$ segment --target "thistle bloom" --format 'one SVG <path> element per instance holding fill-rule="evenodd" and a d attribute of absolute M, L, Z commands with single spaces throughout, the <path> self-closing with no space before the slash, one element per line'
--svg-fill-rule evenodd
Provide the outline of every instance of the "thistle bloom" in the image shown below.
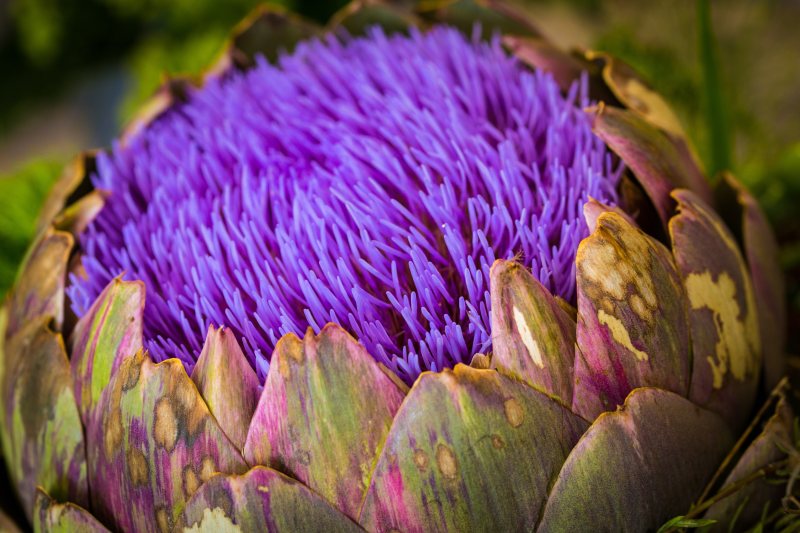
<path fill-rule="evenodd" d="M 758 205 L 730 174 L 710 186 L 669 106 L 626 65 L 603 53 L 563 53 L 541 37 L 531 24 L 498 7 L 481 12 L 495 37 L 466 36 L 447 24 L 464 19 L 455 2 L 422 28 L 394 34 L 371 24 L 364 33 L 318 37 L 320 30 L 290 16 L 262 9 L 241 28 L 202 86 L 173 80 L 153 101 L 140 122 L 108 152 L 81 157 L 56 186 L 43 211 L 40 230 L 0 318 L 4 330 L 0 374 L 2 452 L 25 512 L 36 530 L 243 531 L 651 530 L 703 500 L 693 512 L 740 528 L 759 520 L 764 504 L 778 497 L 775 487 L 759 480 L 718 501 L 705 497 L 783 459 L 793 416 L 780 387 L 771 397 L 760 435 L 744 450 L 734 446 L 763 390 L 770 390 L 783 375 L 781 282 L 773 238 Z M 357 2 L 336 19 L 341 25 L 420 21 L 396 7 Z M 293 51 L 269 62 L 275 50 L 299 42 Z"/>
<path fill-rule="evenodd" d="M 317 333 L 328 321 L 345 327 L 381 362 L 411 384 L 422 370 L 442 370 L 491 349 L 489 270 L 495 259 L 519 259 L 552 293 L 574 302 L 576 246 L 589 233 L 581 210 L 589 197 L 614 204 L 618 179 L 602 141 L 591 133 L 590 120 L 578 107 L 588 105 L 584 85 L 575 84 L 564 97 L 550 74 L 530 71 L 503 51 L 497 38 L 486 44 L 445 27 L 389 37 L 376 27 L 364 38 L 307 42 L 273 66 L 262 59 L 254 69 L 211 82 L 190 95 L 134 139 L 100 159 L 94 186 L 111 192 L 105 207 L 82 238 L 87 280 L 76 279 L 70 293 L 80 316 L 112 278 L 141 279 L 148 288 L 144 328 L 146 348 L 155 361 L 177 356 L 191 368 L 200 353 L 209 323 L 229 326 L 263 382 L 277 340 L 288 332 L 302 335 L 309 326 Z"/>

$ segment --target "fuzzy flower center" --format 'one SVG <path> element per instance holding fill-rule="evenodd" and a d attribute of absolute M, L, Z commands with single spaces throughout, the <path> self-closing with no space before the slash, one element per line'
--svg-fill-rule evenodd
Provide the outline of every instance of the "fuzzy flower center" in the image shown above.
<path fill-rule="evenodd" d="M 82 314 L 114 276 L 145 281 L 147 289 L 144 330 L 146 346 L 155 360 L 177 356 L 190 368 L 199 356 L 209 324 L 230 326 L 262 382 L 274 347 L 281 335 L 321 329 L 329 321 L 347 328 L 373 356 L 410 384 L 422 370 L 439 370 L 491 350 L 489 271 L 495 259 L 517 258 L 554 294 L 574 301 L 576 245 L 589 233 L 581 209 L 589 196 L 613 205 L 619 172 L 612 170 L 610 156 L 579 107 L 587 102 L 584 89 L 576 84 L 565 98 L 549 75 L 529 71 L 505 53 L 497 40 L 487 44 L 442 26 L 423 34 L 388 36 L 375 28 L 366 37 L 307 41 L 273 65 L 261 60 L 254 69 L 207 83 L 128 142 L 101 156 L 94 186 L 111 192 L 106 206 L 82 237 L 86 278 L 73 278 L 70 291 L 77 313 Z"/>

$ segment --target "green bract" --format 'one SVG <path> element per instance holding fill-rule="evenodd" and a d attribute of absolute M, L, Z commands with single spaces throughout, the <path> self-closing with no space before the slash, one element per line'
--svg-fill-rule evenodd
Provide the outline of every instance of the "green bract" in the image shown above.
<path fill-rule="evenodd" d="M 550 70 L 563 89 L 587 71 L 592 98 L 602 103 L 589 110 L 595 132 L 629 169 L 620 186 L 621 207 L 611 207 L 592 200 L 583 208 L 591 233 L 579 246 L 576 264 L 577 308 L 554 296 L 521 265 L 499 259 L 490 270 L 493 354 L 476 354 L 471 365 L 421 375 L 409 389 L 340 326 L 331 323 L 317 334 L 285 335 L 276 346 L 263 389 L 230 329 L 212 327 L 191 376 L 176 358 L 155 365 L 143 348 L 144 283 L 113 280 L 79 321 L 69 313 L 64 294 L 68 274 L 81 272 L 76 238 L 103 207 L 104 195 L 89 185 L 93 154 L 82 155 L 54 187 L 42 215 L 39 231 L 2 313 L 3 340 L 0 373 L 2 451 L 25 512 L 36 531 L 217 531 L 443 531 L 447 530 L 652 531 L 672 518 L 689 514 L 693 503 L 715 491 L 782 459 L 790 438 L 793 414 L 781 393 L 761 433 L 746 450 L 733 444 L 749 422 L 761 392 L 771 390 L 784 375 L 782 283 L 774 238 L 756 202 L 730 174 L 709 183 L 670 107 L 629 66 L 601 52 L 563 52 L 542 38 L 531 23 L 502 7 L 461 0 L 413 12 L 375 2 L 354 3 L 330 23 L 354 31 L 379 22 L 389 30 L 441 21 L 468 29 L 479 19 L 485 32 L 502 31 L 505 46 L 529 67 Z M 255 53 L 267 55 L 323 30 L 280 11 L 261 9 L 240 26 L 209 76 L 252 66 Z M 737 528 L 753 523 L 777 491 L 761 479 L 689 518 L 710 518 L 724 524 L 737 514 Z M 171 80 L 127 132 L 141 128 L 180 97 L 189 80 Z"/>

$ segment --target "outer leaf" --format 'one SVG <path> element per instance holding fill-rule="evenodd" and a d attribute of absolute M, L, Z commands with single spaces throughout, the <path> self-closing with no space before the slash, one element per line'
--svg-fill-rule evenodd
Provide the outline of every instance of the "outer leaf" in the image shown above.
<path fill-rule="evenodd" d="M 704 177 L 699 159 L 693 150 L 687 136 L 674 112 L 661 95 L 657 92 L 629 65 L 620 59 L 602 52 L 589 51 L 584 54 L 588 61 L 602 64 L 601 74 L 605 84 L 616 98 L 626 107 L 636 112 L 643 118 L 664 132 L 677 151 L 681 163 L 686 171 L 685 176 L 690 182 L 686 185 L 707 203 L 713 204 L 713 194 L 708 182 Z"/>
<path fill-rule="evenodd" d="M 64 315 L 64 292 L 67 263 L 74 241 L 69 233 L 49 229 L 40 235 L 23 262 L 20 273 L 10 298 L 6 336 L 11 337 L 27 325 L 45 316 L 53 319 L 56 330 L 60 330 Z"/>
<path fill-rule="evenodd" d="M 437 23 L 441 23 L 456 27 L 468 34 L 472 32 L 476 23 L 480 23 L 484 38 L 488 38 L 498 31 L 507 34 L 540 37 L 542 33 L 526 17 L 500 2 L 493 0 L 434 0 L 420 3 L 423 8 L 419 10 L 423 16 Z"/>
<path fill-rule="evenodd" d="M 673 139 L 643 118 L 636 112 L 602 105 L 589 111 L 594 117 L 593 130 L 624 162 L 632 171 L 652 201 L 665 225 L 671 216 L 674 204 L 669 194 L 673 188 L 686 188 L 697 192 L 704 198 L 711 199 L 704 176 L 691 158 L 687 159 L 684 153 L 676 145 Z"/>
<path fill-rule="evenodd" d="M 79 235 L 84 232 L 87 227 L 103 208 L 105 201 L 105 194 L 97 189 L 88 193 L 63 210 L 54 220 L 54 226 L 59 230 L 68 232 L 77 237 Z"/>
<path fill-rule="evenodd" d="M 580 244 L 576 257 L 578 315 L 573 410 L 591 420 L 605 410 L 614 410 L 633 388 L 644 386 L 656 386 L 684 395 L 688 394 L 691 365 L 689 333 L 685 298 L 679 277 L 669 251 L 616 213 L 608 212 L 598 217 L 596 230 Z"/>
<path fill-rule="evenodd" d="M 784 351 L 786 336 L 786 309 L 784 280 L 778 257 L 778 247 L 774 234 L 766 217 L 755 199 L 731 174 L 725 172 L 718 186 L 717 195 L 723 208 L 721 212 L 729 226 L 740 239 L 749 268 L 759 315 L 759 322 L 764 360 L 765 384 L 767 389 L 772 389 L 786 373 L 786 360 Z"/>
<path fill-rule="evenodd" d="M 570 450 L 587 426 L 586 422 L 546 395 L 492 370 L 479 370 L 458 364 L 454 371 L 421 374 L 398 413 L 374 471 L 371 484 L 362 509 L 360 523 L 369 531 L 520 531 L 533 529 L 538 521 L 548 489 Z"/>
<path fill-rule="evenodd" d="M 532 68 L 545 70 L 550 73 L 563 91 L 567 92 L 573 84 L 585 74 L 588 78 L 588 90 L 591 100 L 604 102 L 609 105 L 616 105 L 620 103 L 602 80 L 599 67 L 596 63 L 586 59 L 581 52 L 574 51 L 568 52 L 561 49 L 545 38 L 505 34 L 502 39 L 503 44 L 508 51 L 522 62 Z"/>
<path fill-rule="evenodd" d="M 584 217 L 590 232 L 595 232 L 597 225 L 597 220 L 601 214 L 608 212 L 613 212 L 617 214 L 627 221 L 632 226 L 637 226 L 636 222 L 631 216 L 618 206 L 613 206 L 602 203 L 593 198 L 590 197 L 583 207 Z"/>
<path fill-rule="evenodd" d="M 316 338 L 310 329 L 302 341 L 293 335 L 286 335 L 276 345 L 263 393 L 253 418 L 244 451 L 248 463 L 272 466 L 305 483 L 349 516 L 355 517 L 369 482 L 369 473 L 404 395 L 360 344 L 339 327 L 329 323 Z"/>
<path fill-rule="evenodd" d="M 504 46 L 523 63 L 531 67 L 544 70 L 550 72 L 555 80 L 563 91 L 567 91 L 574 82 L 579 79 L 582 73 L 591 66 L 585 61 L 564 51 L 546 39 L 535 37 L 526 37 L 514 35 L 504 35 L 502 41 Z"/>
<path fill-rule="evenodd" d="M 567 405 L 572 401 L 573 370 L 576 323 L 559 305 L 555 299 L 530 273 L 528 269 L 513 262 L 498 260 L 492 267 L 490 277 L 492 308 L 492 342 L 493 350 L 492 365 L 506 374 L 517 376 L 542 391 L 557 397 Z"/>
<path fill-rule="evenodd" d="M 185 100 L 193 84 L 190 79 L 183 77 L 167 78 L 162 85 L 150 99 L 140 108 L 132 119 L 125 127 L 122 136 L 122 142 L 124 143 L 135 136 L 168 110 L 177 103 Z"/>
<path fill-rule="evenodd" d="M 264 4 L 252 11 L 233 31 L 229 41 L 220 57 L 205 75 L 213 77 L 223 75 L 231 68 L 245 69 L 254 66 L 256 55 L 262 55 L 271 61 L 276 60 L 280 51 L 289 51 L 300 41 L 316 35 L 321 30 L 314 23 L 286 11 L 278 6 Z"/>
<path fill-rule="evenodd" d="M 203 350 L 192 372 L 191 377 L 208 406 L 210 411 L 226 434 L 239 450 L 243 450 L 250 422 L 257 405 L 261 388 L 256 374 L 247 361 L 233 333 L 228 329 L 210 327 Z"/>
<path fill-rule="evenodd" d="M 723 486 L 727 486 L 740 480 L 762 468 L 786 457 L 786 450 L 792 448 L 793 411 L 783 395 L 776 406 L 775 412 L 765 425 L 760 435 L 751 443 L 728 476 Z M 770 483 L 763 478 L 745 486 L 740 490 L 714 504 L 707 512 L 705 516 L 718 521 L 722 530 L 726 530 L 729 522 L 739 507 L 744 506 L 736 521 L 736 530 L 745 530 L 759 521 L 764 507 L 767 503 L 779 501 L 786 491 L 785 485 Z"/>
<path fill-rule="evenodd" d="M 327 26 L 333 29 L 343 28 L 352 35 L 362 35 L 368 28 L 378 25 L 386 32 L 404 32 L 410 27 L 419 26 L 421 21 L 417 20 L 410 11 L 388 3 L 376 2 L 365 2 L 356 0 L 350 2 L 333 16 Z"/>
<path fill-rule="evenodd" d="M 45 533 L 71 533 L 75 532 L 88 533 L 100 533 L 108 531 L 99 521 L 83 508 L 70 502 L 66 503 L 59 503 L 55 501 L 45 492 L 37 487 L 33 519 L 33 525 L 34 531 Z"/>
<path fill-rule="evenodd" d="M 694 356 L 690 400 L 720 414 L 735 428 L 741 428 L 747 420 L 756 392 L 761 364 L 761 344 L 759 336 L 757 311 L 747 269 L 734 239 L 720 218 L 696 195 L 686 190 L 676 190 L 671 194 L 678 203 L 679 214 L 672 218 L 669 224 L 673 253 L 685 287 L 689 306 L 692 346 Z"/>
<path fill-rule="evenodd" d="M 686 137 L 678 118 L 661 95 L 654 90 L 631 66 L 620 59 L 604 52 L 588 51 L 585 54 L 586 60 L 602 64 L 601 72 L 603 80 L 614 95 L 625 107 L 634 111 L 655 126 L 675 136 Z"/>
<path fill-rule="evenodd" d="M 184 522 L 187 532 L 254 531 L 283 532 L 335 532 L 362 531 L 353 522 L 299 482 L 293 480 L 274 470 L 258 466 L 241 476 L 215 475 L 199 489 L 187 504 L 184 514 Z"/>
<path fill-rule="evenodd" d="M 73 393 L 69 365 L 61 336 L 49 328 L 50 317 L 41 317 L 28 325 L 5 342 L 3 371 L 2 396 L 4 431 L 3 450 L 9 471 L 28 517 L 32 516 L 36 487 L 40 486 L 57 497 L 83 504 L 87 503 L 87 474 L 83 430 Z"/>
<path fill-rule="evenodd" d="M 724 421 L 713 413 L 700 409 L 687 400 L 664 390 L 646 388 L 633 391 L 620 411 L 603 414 L 594 422 L 569 455 L 552 489 L 538 531 L 641 531 L 654 530 L 669 519 L 686 511 L 693 500 L 697 497 L 732 444 L 733 439 Z"/>
<path fill-rule="evenodd" d="M 92 507 L 100 519 L 115 530 L 136 531 L 170 531 L 180 519 L 186 500 L 215 472 L 242 473 L 248 468 L 239 454 L 219 427 L 188 376 L 179 360 L 173 358 L 156 365 L 142 352 L 125 359 L 101 396 L 97 409 L 103 416 L 95 423 L 89 423 L 86 427 Z"/>
<path fill-rule="evenodd" d="M 141 281 L 129 282 L 114 278 L 76 325 L 71 338 L 71 366 L 74 383 L 75 394 L 79 401 L 80 412 L 85 424 L 96 416 L 95 409 L 103 391 L 125 358 L 131 357 L 141 350 L 143 345 L 143 318 L 145 295 L 145 287 Z"/>
<path fill-rule="evenodd" d="M 64 168 L 61 176 L 51 189 L 42 207 L 37 228 L 38 234 L 49 228 L 52 222 L 65 207 L 74 203 L 92 190 L 89 177 L 95 170 L 96 154 L 92 151 L 87 151 L 76 156 L 70 164 Z"/>

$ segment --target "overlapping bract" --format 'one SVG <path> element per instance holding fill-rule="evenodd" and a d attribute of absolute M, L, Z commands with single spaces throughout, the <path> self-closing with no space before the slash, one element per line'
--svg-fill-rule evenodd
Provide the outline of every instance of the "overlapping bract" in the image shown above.
<path fill-rule="evenodd" d="M 56 186 L 38 238 L 26 260 L 3 317 L 5 334 L 0 362 L 0 432 L 5 460 L 30 520 L 37 530 L 221 531 L 226 529 L 286 531 L 347 530 L 393 531 L 494 530 L 645 530 L 685 512 L 725 457 L 750 407 L 760 378 L 770 387 L 782 373 L 781 340 L 764 332 L 783 319 L 772 237 L 756 202 L 728 175 L 712 190 L 705 183 L 682 134 L 666 116 L 657 96 L 621 64 L 606 57 L 599 70 L 594 55 L 566 56 L 530 33 L 530 25 L 493 10 L 491 16 L 528 35 L 513 42 L 519 57 L 535 62 L 544 48 L 549 66 L 568 65 L 555 77 L 567 87 L 582 68 L 591 75 L 593 94 L 606 95 L 606 106 L 590 112 L 595 130 L 633 171 L 621 185 L 629 191 L 619 208 L 591 200 L 584 209 L 591 235 L 581 243 L 576 265 L 577 307 L 557 298 L 521 264 L 500 260 L 491 267 L 493 370 L 465 366 L 423 375 L 409 388 L 341 327 L 334 324 L 300 338 L 290 335 L 279 341 L 262 390 L 231 330 L 211 328 L 190 377 L 176 358 L 155 364 L 143 349 L 148 284 L 113 279 L 77 323 L 65 304 L 66 272 L 80 274 L 80 253 L 73 240 L 97 211 L 98 197 L 82 188 L 92 159 L 84 160 Z M 783 454 L 792 414 L 784 400 L 727 479 L 740 479 Z M 255 48 L 265 35 L 296 35 L 291 18 L 264 11 L 234 41 L 221 66 L 249 65 L 241 42 Z M 756 487 L 708 510 L 711 517 L 727 519 L 726 510 L 745 502 L 744 520 L 758 519 L 766 492 Z M 438 14 L 449 22 L 464 20 L 463 1 Z M 353 8 L 340 22 L 347 24 L 375 14 L 373 6 L 363 12 Z M 392 8 L 377 11 L 391 20 L 406 20 Z"/>

